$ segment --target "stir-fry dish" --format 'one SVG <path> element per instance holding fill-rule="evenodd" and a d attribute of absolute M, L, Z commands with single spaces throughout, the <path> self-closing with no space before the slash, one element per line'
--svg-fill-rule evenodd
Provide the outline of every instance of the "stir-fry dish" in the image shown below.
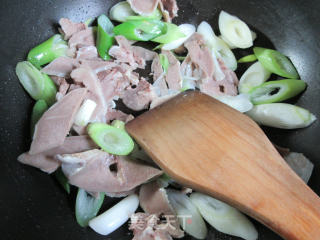
<path fill-rule="evenodd" d="M 176 0 L 127 0 L 114 5 L 107 14 L 78 23 L 66 18 L 60 18 L 59 33 L 34 48 L 28 53 L 27 60 L 17 64 L 16 73 L 23 87 L 36 102 L 32 111 L 30 128 L 32 141 L 29 151 L 20 155 L 17 161 L 37 168 L 56 177 L 68 194 L 71 186 L 78 188 L 75 206 L 75 220 L 83 227 L 88 226 L 98 233 L 104 235 L 110 234 L 128 221 L 134 240 L 141 240 L 182 238 L 186 233 L 198 239 L 206 239 L 208 224 L 223 233 L 251 240 L 258 239 L 258 232 L 248 218 L 236 209 L 216 199 L 180 185 L 162 171 L 126 132 L 124 124 L 140 113 L 156 107 L 186 90 L 200 91 L 249 116 L 260 125 L 283 129 L 293 129 L 309 127 L 317 118 L 306 109 L 283 102 L 302 93 L 307 87 L 288 57 L 276 50 L 253 45 L 258 36 L 239 18 L 224 11 L 220 12 L 218 23 L 220 35 L 216 34 L 208 22 L 203 21 L 197 26 L 187 23 L 176 25 L 171 22 L 179 14 Z M 287 162 L 304 181 L 308 182 L 314 166 L 303 154 L 292 152 L 285 148 L 275 146 Z M 104 213 L 99 211 L 106 197 L 119 198 L 118 203 Z M 237 60 L 233 52 L 234 48 L 247 49 L 252 53 Z M 252 63 L 242 76 L 238 76 L 235 72 L 239 64 Z M 271 75 L 276 76 L 278 80 L 268 80 Z M 142 76 L 141 70 L 150 71 Z"/>

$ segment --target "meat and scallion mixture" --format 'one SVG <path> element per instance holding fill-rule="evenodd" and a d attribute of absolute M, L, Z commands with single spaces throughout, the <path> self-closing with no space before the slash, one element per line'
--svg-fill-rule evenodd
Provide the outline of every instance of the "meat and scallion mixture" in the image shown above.
<path fill-rule="evenodd" d="M 220 36 L 214 32 L 209 23 L 204 21 L 197 26 L 187 23 L 176 25 L 171 21 L 178 16 L 178 6 L 175 0 L 130 0 L 121 2 L 111 8 L 108 14 L 82 22 L 75 22 L 67 18 L 61 18 L 59 32 L 30 51 L 26 61 L 17 63 L 16 72 L 23 87 L 36 102 L 31 115 L 31 131 L 32 141 L 29 151 L 20 155 L 18 159 L 21 163 L 35 167 L 46 173 L 55 175 L 68 194 L 72 186 L 78 188 L 75 209 L 77 222 L 83 227 L 89 226 L 99 234 L 108 235 L 127 222 L 135 240 L 168 240 L 188 234 L 198 239 L 205 239 L 207 235 L 207 223 L 219 231 L 249 240 L 258 239 L 258 232 L 247 217 L 234 208 L 218 200 L 180 185 L 163 172 L 134 141 L 125 130 L 125 123 L 133 119 L 139 113 L 156 107 L 186 90 L 200 91 L 246 114 L 261 125 L 284 129 L 294 129 L 307 127 L 315 121 L 315 116 L 306 109 L 283 102 L 305 91 L 306 85 L 287 56 L 275 50 L 252 45 L 257 36 L 241 19 L 224 11 L 220 12 L 218 24 Z M 307 183 L 311 175 L 314 166 L 304 155 L 276 146 L 279 152 L 299 176 Z M 119 202 L 106 212 L 99 212 L 105 197 L 119 198 Z M 250 54 L 237 60 L 232 49 L 247 49 Z M 240 77 L 236 71 L 239 64 L 251 66 Z M 277 76 L 278 80 L 267 81 L 271 75 Z M 141 71 L 151 71 L 142 76 Z"/>

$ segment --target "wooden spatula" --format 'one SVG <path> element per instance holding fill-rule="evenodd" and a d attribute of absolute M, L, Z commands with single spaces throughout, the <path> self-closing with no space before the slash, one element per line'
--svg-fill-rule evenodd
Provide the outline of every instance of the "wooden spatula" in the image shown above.
<path fill-rule="evenodd" d="M 164 104 L 152 110 L 141 115 L 126 125 L 126 129 L 159 166 L 175 180 L 198 191 L 203 192 L 232 205 L 266 225 L 286 239 L 295 240 L 320 240 L 320 199 L 289 167 L 276 150 L 258 125 L 247 116 L 210 97 L 195 91 L 183 93 Z"/>

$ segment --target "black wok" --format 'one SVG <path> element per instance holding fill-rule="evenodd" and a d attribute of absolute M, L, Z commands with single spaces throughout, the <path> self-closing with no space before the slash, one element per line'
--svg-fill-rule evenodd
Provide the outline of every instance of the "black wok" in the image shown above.
<path fill-rule="evenodd" d="M 28 149 L 30 141 L 29 132 L 29 118 L 33 102 L 20 85 L 15 74 L 15 66 L 17 62 L 25 59 L 28 51 L 34 46 L 45 40 L 57 31 L 57 22 L 62 17 L 67 17 L 78 22 L 105 13 L 117 0 L 54 0 L 30 0 L 26 1 L 18 0 L 2 0 L 0 8 L 1 29 L 0 68 L 0 147 L 1 151 L 0 168 L 0 239 L 17 239 L 78 239 L 131 239 L 126 226 L 118 230 L 108 237 L 98 235 L 88 228 L 82 228 L 76 223 L 74 215 L 74 193 L 69 196 L 63 191 L 54 179 L 36 169 L 22 165 L 16 161 L 18 155 Z M 320 113 L 320 43 L 318 39 L 320 35 L 320 1 L 304 0 L 262 0 L 258 1 L 222 0 L 178 0 L 180 11 L 176 22 L 199 23 L 205 19 L 217 29 L 217 18 L 219 11 L 223 9 L 242 18 L 258 33 L 257 46 L 274 47 L 289 56 L 298 70 L 302 79 L 308 83 L 308 89 L 301 97 L 293 100 L 298 105 L 309 109 L 319 117 Z M 297 152 L 302 152 L 313 161 L 316 166 L 309 185 L 320 195 L 320 126 L 317 121 L 310 128 L 299 130 L 289 130 L 265 129 L 269 137 L 278 145 L 288 147 Z M 281 238 L 255 221 L 260 240 L 275 240 Z M 211 228 L 208 239 L 237 239 L 219 233 Z M 109 199 L 103 208 L 107 210 L 117 199 Z M 250 50 L 236 52 L 238 56 L 248 54 Z M 241 74 L 244 69 L 239 69 L 237 73 Z"/>

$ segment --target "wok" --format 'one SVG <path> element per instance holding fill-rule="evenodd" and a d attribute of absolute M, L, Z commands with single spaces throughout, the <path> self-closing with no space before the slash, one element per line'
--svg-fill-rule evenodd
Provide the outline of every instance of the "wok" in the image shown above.
<path fill-rule="evenodd" d="M 17 62 L 25 59 L 28 51 L 34 46 L 45 40 L 57 31 L 57 22 L 62 17 L 68 17 L 75 21 L 83 21 L 87 19 L 104 13 L 118 1 L 114 0 L 54 0 L 30 0 L 26 1 L 18 0 L 2 0 L 0 10 L 1 25 L 0 74 L 0 131 L 1 135 L 0 142 L 1 155 L 0 166 L 0 187 L 1 191 L 0 204 L 0 225 L 1 239 L 78 239 L 131 239 L 127 224 L 108 237 L 98 235 L 88 228 L 82 228 L 75 222 L 74 211 L 75 191 L 69 196 L 63 191 L 53 177 L 50 177 L 36 169 L 21 164 L 16 161 L 18 155 L 28 150 L 30 142 L 29 129 L 29 118 L 33 102 L 20 85 L 15 74 L 15 66 Z M 320 44 L 318 39 L 320 35 L 320 14 L 320 1 L 307 0 L 262 0 L 258 1 L 220 0 L 178 0 L 180 11 L 176 23 L 184 22 L 197 24 L 204 20 L 209 21 L 217 30 L 217 18 L 221 9 L 236 15 L 245 21 L 258 35 L 255 46 L 274 47 L 290 57 L 304 81 L 308 83 L 308 90 L 301 96 L 292 101 L 298 105 L 307 108 L 320 117 Z M 308 128 L 300 130 L 292 130 L 264 129 L 273 142 L 281 146 L 288 147 L 297 152 L 303 152 L 315 165 L 315 169 L 309 184 L 317 194 L 320 194 L 320 126 L 317 122 Z M 254 222 L 259 232 L 259 240 L 276 240 L 281 238 L 258 223 Z M 207 239 L 237 239 L 221 234 L 211 228 Z M 115 203 L 118 199 L 107 199 L 102 211 L 106 209 Z M 250 49 L 235 52 L 238 56 L 250 53 Z M 237 73 L 241 74 L 245 69 L 240 68 Z M 184 239 L 193 239 L 189 235 Z"/>

